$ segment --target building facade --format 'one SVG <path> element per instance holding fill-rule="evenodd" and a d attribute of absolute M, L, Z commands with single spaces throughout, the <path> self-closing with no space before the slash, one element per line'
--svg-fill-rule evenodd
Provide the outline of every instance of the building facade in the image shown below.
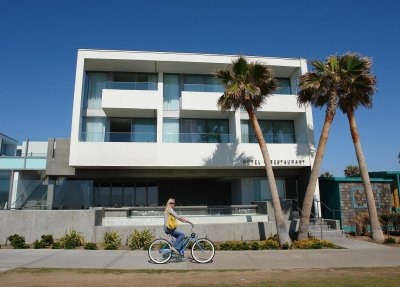
<path fill-rule="evenodd" d="M 226 68 L 239 56 L 181 53 L 125 51 L 78 50 L 71 131 L 71 139 L 51 139 L 46 143 L 25 142 L 21 149 L 24 157 L 29 157 L 29 151 L 40 145 L 40 150 L 47 149 L 45 167 L 41 158 L 41 168 L 35 172 L 27 167 L 13 168 L 12 183 L 9 206 L 21 209 L 30 197 L 42 209 L 83 209 L 94 207 L 162 206 L 169 197 L 175 197 L 179 205 L 190 206 L 214 206 L 247 205 L 271 199 L 262 156 L 246 112 L 241 110 L 224 112 L 219 111 L 216 103 L 224 90 L 224 85 L 212 75 L 218 69 Z M 279 89 L 256 111 L 269 151 L 281 200 L 290 200 L 297 206 L 301 206 L 313 160 L 314 142 L 312 115 L 311 107 L 298 107 L 296 98 L 298 77 L 308 71 L 305 59 L 254 57 L 245 57 L 250 60 L 268 64 L 279 82 Z M 22 187 L 30 185 L 28 192 Z M 28 183 L 34 179 L 36 184 Z"/>
<path fill-rule="evenodd" d="M 69 159 L 68 164 L 74 171 L 66 175 L 77 180 L 89 180 L 88 204 L 96 206 L 131 206 L 162 205 L 172 195 L 181 205 L 216 205 L 249 204 L 254 201 L 269 200 L 270 196 L 261 154 L 246 112 L 240 110 L 221 113 L 216 104 L 224 89 L 223 84 L 212 75 L 215 70 L 227 67 L 237 56 L 197 54 L 120 51 L 79 50 L 78 54 Z M 266 102 L 257 113 L 270 153 L 281 199 L 298 199 L 303 191 L 313 160 L 314 143 L 311 107 L 298 107 L 296 97 L 297 78 L 306 71 L 306 61 L 302 59 L 247 57 L 251 61 L 259 61 L 270 65 L 279 83 L 279 89 Z"/>

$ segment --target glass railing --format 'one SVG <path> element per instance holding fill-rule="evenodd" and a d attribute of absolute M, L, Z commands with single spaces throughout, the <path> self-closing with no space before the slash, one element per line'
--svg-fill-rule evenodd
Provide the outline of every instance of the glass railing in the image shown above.
<path fill-rule="evenodd" d="M 233 134 L 219 133 L 163 133 L 163 142 L 166 143 L 233 143 L 235 139 Z"/>
<path fill-rule="evenodd" d="M 110 81 L 106 82 L 106 89 L 110 89 L 129 90 L 157 90 L 157 82 L 115 82 Z"/>
<path fill-rule="evenodd" d="M 224 85 L 216 85 L 198 84 L 185 84 L 183 85 L 183 89 L 184 91 L 203 92 L 219 92 L 223 93 L 224 91 Z"/>
<path fill-rule="evenodd" d="M 285 134 L 264 134 L 263 136 L 266 143 L 283 144 L 306 144 L 307 142 L 305 135 Z M 242 135 L 242 142 L 245 143 L 258 143 L 257 139 L 255 135 L 251 135 L 245 136 Z"/>
<path fill-rule="evenodd" d="M 156 142 L 156 133 L 154 132 L 98 132 L 81 132 L 81 141 L 92 142 Z"/>

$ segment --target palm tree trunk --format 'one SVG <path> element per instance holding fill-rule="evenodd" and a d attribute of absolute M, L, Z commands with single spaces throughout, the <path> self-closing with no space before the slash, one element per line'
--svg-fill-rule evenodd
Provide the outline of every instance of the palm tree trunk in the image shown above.
<path fill-rule="evenodd" d="M 254 112 L 251 108 L 246 108 L 249 115 L 249 118 L 255 132 L 255 134 L 259 144 L 264 161 L 265 167 L 270 188 L 271 192 L 275 218 L 276 223 L 276 227 L 279 240 L 281 246 L 286 243 L 290 245 L 292 241 L 291 241 L 286 223 L 284 219 L 280 202 L 278 192 L 274 175 L 270 158 L 266 144 L 260 127 L 256 116 Z"/>
<path fill-rule="evenodd" d="M 351 133 L 359 166 L 362 181 L 366 195 L 368 209 L 372 234 L 372 238 L 376 241 L 384 241 L 384 238 L 380 223 L 378 218 L 377 211 L 373 194 L 369 176 L 366 162 L 364 156 L 359 135 L 358 129 L 356 123 L 354 114 L 354 110 L 350 110 L 346 111 L 348 119 Z"/>
<path fill-rule="evenodd" d="M 325 117 L 325 121 L 323 127 L 320 137 L 318 147 L 315 158 L 309 181 L 303 202 L 301 213 L 299 232 L 298 236 L 298 240 L 308 239 L 309 223 L 315 190 L 318 183 L 318 177 L 320 172 L 320 168 L 322 164 L 324 154 L 331 126 L 335 113 L 331 113 L 327 112 Z"/>

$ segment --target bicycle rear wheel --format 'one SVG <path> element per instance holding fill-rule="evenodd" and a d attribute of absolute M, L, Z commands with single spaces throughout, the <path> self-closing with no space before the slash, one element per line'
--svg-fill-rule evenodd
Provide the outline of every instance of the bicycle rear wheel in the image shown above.
<path fill-rule="evenodd" d="M 148 250 L 148 254 L 150 259 L 155 263 L 157 264 L 161 264 L 165 263 L 169 261 L 172 255 L 171 250 L 171 246 L 169 242 L 166 240 L 161 238 L 153 241 L 150 246 Z"/>
<path fill-rule="evenodd" d="M 215 254 L 215 249 L 213 243 L 209 240 L 205 238 L 200 238 L 195 241 L 191 249 L 191 252 L 193 259 L 199 263 L 206 263 L 210 262 L 213 258 Z"/>

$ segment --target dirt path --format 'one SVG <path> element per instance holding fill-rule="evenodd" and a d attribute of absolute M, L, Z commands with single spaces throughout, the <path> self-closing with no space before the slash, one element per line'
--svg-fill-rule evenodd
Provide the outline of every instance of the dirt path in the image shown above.
<path fill-rule="evenodd" d="M 28 286 L 32 287 L 41 286 L 45 287 L 49 286 L 66 287 L 80 286 L 91 287 L 98 286 L 102 287 L 127 286 L 189 286 L 193 285 L 200 286 L 220 285 L 231 286 L 243 286 L 263 283 L 267 286 L 276 286 L 293 282 L 304 282 L 302 283 L 312 282 L 317 283 L 323 281 L 332 281 L 339 280 L 337 284 L 341 284 L 342 280 L 361 283 L 365 280 L 372 284 L 374 280 L 391 280 L 386 286 L 398 286 L 396 285 L 390 285 L 390 282 L 399 282 L 400 278 L 400 267 L 395 267 L 391 268 L 358 268 L 336 269 L 304 269 L 263 271 L 263 270 L 215 271 L 161 271 L 151 270 L 147 271 L 101 270 L 34 269 L 25 269 L 11 270 L 0 274 L 0 286 Z M 353 286 L 363 286 L 361 285 L 350 285 Z M 334 284 L 333 286 L 342 286 Z"/>

